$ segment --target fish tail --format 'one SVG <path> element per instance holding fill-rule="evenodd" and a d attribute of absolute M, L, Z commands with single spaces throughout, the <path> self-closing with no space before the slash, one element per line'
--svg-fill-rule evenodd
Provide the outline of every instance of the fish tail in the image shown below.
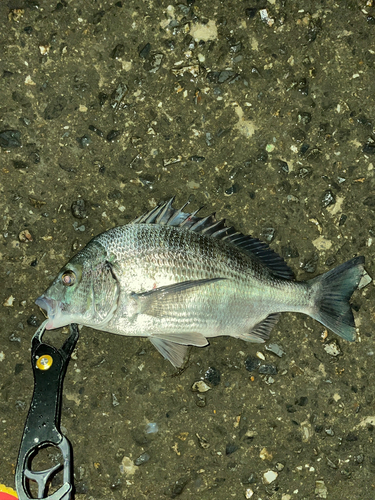
<path fill-rule="evenodd" d="M 310 315 L 322 324 L 347 341 L 354 341 L 356 337 L 355 323 L 351 306 L 349 301 L 353 293 L 357 288 L 360 281 L 364 273 L 364 265 L 365 259 L 362 255 L 352 259 L 323 274 L 311 280 L 309 284 L 316 290 L 315 295 L 315 302 L 313 310 Z"/>

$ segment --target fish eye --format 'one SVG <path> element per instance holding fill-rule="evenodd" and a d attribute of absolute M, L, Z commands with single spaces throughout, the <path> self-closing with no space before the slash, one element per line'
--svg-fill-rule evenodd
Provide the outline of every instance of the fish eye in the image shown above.
<path fill-rule="evenodd" d="M 76 275 L 73 271 L 69 270 L 65 272 L 64 272 L 61 277 L 61 280 L 64 286 L 71 286 L 75 284 L 76 280 Z"/>

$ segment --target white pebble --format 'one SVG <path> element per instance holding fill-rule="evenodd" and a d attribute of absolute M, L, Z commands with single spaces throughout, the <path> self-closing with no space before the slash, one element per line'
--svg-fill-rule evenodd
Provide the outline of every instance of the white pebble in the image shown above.
<path fill-rule="evenodd" d="M 270 484 L 276 480 L 278 476 L 278 473 L 274 471 L 270 470 L 263 474 L 263 481 L 265 485 Z"/>

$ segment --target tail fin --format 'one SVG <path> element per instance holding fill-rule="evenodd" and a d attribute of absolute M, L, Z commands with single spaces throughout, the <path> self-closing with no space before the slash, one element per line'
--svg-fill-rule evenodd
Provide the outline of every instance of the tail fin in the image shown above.
<path fill-rule="evenodd" d="M 355 324 L 351 306 L 349 302 L 351 296 L 356 289 L 363 275 L 365 258 L 362 256 L 354 258 L 319 276 L 311 280 L 310 283 L 316 290 L 315 308 L 311 316 L 328 328 L 346 340 L 350 341 L 354 341 L 356 337 Z"/>

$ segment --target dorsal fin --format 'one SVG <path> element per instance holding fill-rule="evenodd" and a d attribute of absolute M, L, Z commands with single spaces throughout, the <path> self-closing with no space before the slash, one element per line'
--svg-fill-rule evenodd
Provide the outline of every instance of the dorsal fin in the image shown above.
<path fill-rule="evenodd" d="M 280 256 L 275 252 L 265 243 L 256 238 L 242 234 L 233 227 L 227 227 L 225 224 L 225 219 L 217 220 L 214 213 L 203 218 L 196 215 L 201 208 L 191 213 L 182 212 L 189 202 L 185 203 L 181 209 L 174 209 L 172 206 L 174 197 L 167 202 L 161 204 L 134 220 L 133 224 L 153 224 L 179 227 L 214 238 L 222 240 L 237 247 L 254 258 L 260 261 L 270 269 L 274 276 L 280 277 L 286 279 L 294 279 L 294 273 Z"/>

